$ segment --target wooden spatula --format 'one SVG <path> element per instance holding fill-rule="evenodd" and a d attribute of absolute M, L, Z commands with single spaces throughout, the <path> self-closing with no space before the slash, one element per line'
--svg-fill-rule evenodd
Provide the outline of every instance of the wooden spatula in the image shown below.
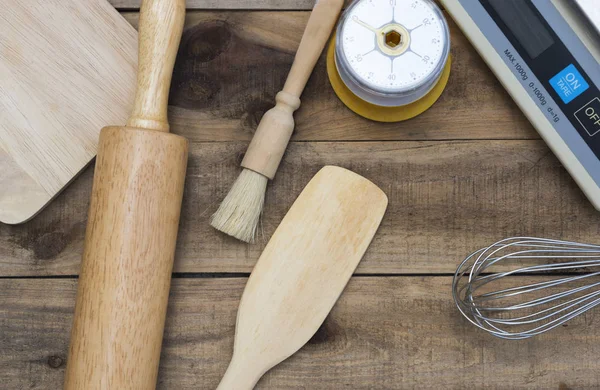
<path fill-rule="evenodd" d="M 378 187 L 366 179 L 343 168 L 328 166 L 320 170 L 299 196 L 275 232 L 258 261 L 250 277 L 243 294 L 238 312 L 233 357 L 225 375 L 218 388 L 224 390 L 252 389 L 264 373 L 297 351 L 313 336 L 325 319 L 346 285 L 370 243 L 381 221 L 387 206 L 387 197 Z"/>

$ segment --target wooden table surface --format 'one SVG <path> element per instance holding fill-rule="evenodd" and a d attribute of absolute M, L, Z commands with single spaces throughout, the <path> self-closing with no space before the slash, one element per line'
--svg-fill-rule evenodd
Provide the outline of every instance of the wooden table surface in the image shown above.
<path fill-rule="evenodd" d="M 598 242 L 599 213 L 595 211 L 456 26 L 451 23 L 453 64 L 449 85 L 436 106 L 418 118 L 399 124 L 378 124 L 357 117 L 341 104 L 330 87 L 323 57 L 310 80 L 296 116 L 297 129 L 278 174 L 268 190 L 262 230 L 258 244 L 246 245 L 210 229 L 208 220 L 240 171 L 238 165 L 263 111 L 270 108 L 287 75 L 313 0 L 191 0 L 171 92 L 170 119 L 173 131 L 192 141 L 174 275 L 160 371 L 160 389 L 214 389 L 225 370 L 232 352 L 236 308 L 248 275 L 272 232 L 309 179 L 326 163 L 344 166 L 370 179 L 386 192 L 391 203 L 379 231 L 353 279 L 321 329 L 302 350 L 267 374 L 259 383 L 259 389 L 518 388 L 598 388 L 600 384 L 600 312 L 594 310 L 549 333 L 524 341 L 500 341 L 476 329 L 461 318 L 451 298 L 450 279 L 459 261 L 474 250 L 510 235 L 526 235 Z M 93 172 L 91 166 L 36 218 L 22 226 L 0 226 L 0 387 L 10 389 L 57 389 L 62 385 Z M 139 0 L 112 0 L 130 22 L 137 26 Z"/>

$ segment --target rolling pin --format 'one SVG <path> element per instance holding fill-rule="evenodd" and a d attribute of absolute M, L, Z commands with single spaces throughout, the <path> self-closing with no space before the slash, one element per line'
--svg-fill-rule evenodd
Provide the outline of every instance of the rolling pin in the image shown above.
<path fill-rule="evenodd" d="M 170 133 L 167 118 L 168 93 L 185 17 L 185 0 L 145 0 L 140 9 L 138 84 L 133 110 L 126 127 L 107 127 L 101 130 L 96 165 L 68 359 L 64 385 L 64 389 L 154 389 L 156 385 L 186 169 L 188 145 L 184 138 Z"/>

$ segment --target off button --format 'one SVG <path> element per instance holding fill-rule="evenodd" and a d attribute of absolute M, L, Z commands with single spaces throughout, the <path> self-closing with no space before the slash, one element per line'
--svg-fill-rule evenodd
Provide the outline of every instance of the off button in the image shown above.
<path fill-rule="evenodd" d="M 590 136 L 593 136 L 600 133 L 600 99 L 597 97 L 575 112 L 575 117 Z"/>

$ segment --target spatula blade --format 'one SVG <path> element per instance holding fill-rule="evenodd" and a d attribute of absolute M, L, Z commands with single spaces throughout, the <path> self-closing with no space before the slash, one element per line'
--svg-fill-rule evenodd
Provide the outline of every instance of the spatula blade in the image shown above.
<path fill-rule="evenodd" d="M 366 179 L 346 169 L 327 165 L 312 179 L 295 202 L 275 232 L 258 261 L 250 277 L 243 294 L 238 313 L 233 358 L 225 378 L 221 381 L 220 389 L 251 389 L 265 372 L 297 351 L 313 336 L 325 319 L 339 297 L 370 243 L 384 215 L 387 205 L 387 197 L 378 187 Z"/>

